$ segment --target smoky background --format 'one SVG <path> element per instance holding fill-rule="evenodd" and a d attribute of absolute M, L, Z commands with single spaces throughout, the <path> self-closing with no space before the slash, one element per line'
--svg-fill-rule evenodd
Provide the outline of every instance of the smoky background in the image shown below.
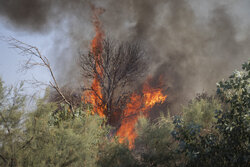
<path fill-rule="evenodd" d="M 95 0 L 91 1 L 83 0 L 13 0 L 0 0 L 0 18 L 10 27 L 14 30 L 27 32 L 38 33 L 42 35 L 51 32 L 55 32 L 54 43 L 48 56 L 50 59 L 60 84 L 63 85 L 69 85 L 73 88 L 77 88 L 82 84 L 83 80 L 78 62 L 79 52 L 88 52 L 91 39 L 93 38 L 95 32 L 92 23 L 92 14 L 90 3 L 98 7 L 105 9 L 105 11 L 100 17 L 105 35 L 118 41 L 140 41 L 149 60 L 149 72 L 148 76 L 152 76 L 156 81 L 161 75 L 168 97 L 167 103 L 171 104 L 173 110 L 177 110 L 176 105 L 183 104 L 195 96 L 195 94 L 204 91 L 210 93 L 216 89 L 216 82 L 226 77 L 235 69 L 240 67 L 243 62 L 249 59 L 249 46 L 250 42 L 249 37 L 250 33 L 247 19 L 250 13 L 246 10 L 250 8 L 250 2 L 246 0 L 238 2 L 231 0 L 223 0 L 219 2 L 215 0 L 206 1 L 204 0 L 161 0 Z"/>

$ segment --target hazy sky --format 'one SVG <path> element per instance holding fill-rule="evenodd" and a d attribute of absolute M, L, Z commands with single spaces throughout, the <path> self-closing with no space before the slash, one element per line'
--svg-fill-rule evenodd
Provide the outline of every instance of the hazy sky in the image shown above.
<path fill-rule="evenodd" d="M 0 77 L 4 80 L 6 84 L 11 85 L 11 84 L 15 85 L 16 84 L 22 80 L 30 80 L 34 77 L 38 79 L 46 82 L 50 79 L 46 69 L 40 68 L 35 68 L 31 70 L 26 72 L 20 71 L 21 67 L 25 60 L 23 56 L 19 54 L 18 50 L 16 50 L 12 48 L 6 43 L 0 40 Z M 52 44 L 52 40 L 53 36 L 50 32 L 50 34 L 39 34 L 31 33 L 20 31 L 15 30 L 8 25 L 4 20 L 0 20 L 0 35 L 2 36 L 11 37 L 9 36 L 15 37 L 15 38 L 38 47 L 42 52 L 45 56 L 48 52 Z"/>

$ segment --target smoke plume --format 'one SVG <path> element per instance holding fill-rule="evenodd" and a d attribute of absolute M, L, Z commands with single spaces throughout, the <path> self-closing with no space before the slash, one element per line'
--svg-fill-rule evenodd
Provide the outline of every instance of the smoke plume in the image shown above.
<path fill-rule="evenodd" d="M 169 103 L 176 104 L 181 104 L 192 98 L 195 94 L 204 90 L 210 92 L 216 88 L 216 82 L 226 77 L 236 68 L 249 58 L 249 30 L 242 32 L 241 22 L 237 20 L 232 9 L 237 4 L 232 1 L 220 1 L 220 3 L 215 0 L 208 1 L 202 0 L 126 0 L 95 0 L 91 2 L 97 7 L 105 8 L 105 12 L 101 16 L 103 27 L 107 35 L 117 40 L 132 40 L 141 41 L 146 51 L 150 58 L 150 74 L 155 77 L 163 76 L 168 92 Z M 0 0 L 0 15 L 19 30 L 30 31 L 39 33 L 53 31 L 58 31 L 53 49 L 50 55 L 58 55 L 53 57 L 60 80 L 65 81 L 79 82 L 82 80 L 78 66 L 76 64 L 79 50 L 88 51 L 90 40 L 93 36 L 94 31 L 92 27 L 90 1 L 84 0 L 73 0 L 69 1 L 65 0 Z M 243 1 L 240 5 L 250 7 L 250 3 Z"/>

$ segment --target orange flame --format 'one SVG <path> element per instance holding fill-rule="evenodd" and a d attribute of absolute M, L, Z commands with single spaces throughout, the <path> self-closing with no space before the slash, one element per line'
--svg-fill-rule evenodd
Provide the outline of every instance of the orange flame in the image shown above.
<path fill-rule="evenodd" d="M 149 110 L 157 103 L 162 103 L 166 100 L 167 96 L 168 95 L 163 95 L 162 91 L 161 89 L 153 88 L 149 85 L 149 79 L 143 86 L 143 94 L 142 96 L 135 93 L 132 94 L 130 98 L 130 103 L 127 104 L 126 108 L 123 113 L 124 118 L 122 120 L 121 125 L 118 131 L 117 130 L 117 134 L 119 137 L 119 142 L 122 143 L 127 139 L 129 143 L 129 147 L 131 150 L 134 146 L 134 141 L 137 136 L 136 132 L 135 131 L 135 126 L 137 122 L 140 115 L 141 114 L 145 116 L 149 116 L 148 115 Z"/>
<path fill-rule="evenodd" d="M 101 23 L 99 19 L 99 15 L 101 15 L 104 11 L 104 10 L 100 8 L 95 8 L 92 4 L 92 10 L 94 14 L 93 17 L 93 22 L 95 29 L 95 36 L 92 41 L 91 44 L 91 53 L 93 54 L 95 62 L 96 69 L 97 73 L 95 74 L 93 82 L 91 86 L 92 91 L 85 91 L 83 97 L 84 97 L 83 101 L 86 103 L 89 103 L 93 105 L 93 111 L 94 113 L 98 113 L 101 117 L 105 117 L 104 112 L 104 108 L 102 105 L 102 96 L 100 83 L 98 79 L 98 77 L 102 77 L 103 71 L 100 65 L 102 63 L 101 60 L 101 56 L 103 48 L 102 42 L 104 37 L 104 32 L 103 32 L 101 27 Z"/>

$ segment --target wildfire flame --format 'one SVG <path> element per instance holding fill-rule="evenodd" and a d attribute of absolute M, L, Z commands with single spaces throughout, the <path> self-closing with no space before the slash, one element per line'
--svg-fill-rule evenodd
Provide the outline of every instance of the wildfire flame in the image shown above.
<path fill-rule="evenodd" d="M 149 83 L 149 78 L 143 86 L 142 94 L 133 93 L 130 97 L 130 102 L 126 106 L 125 110 L 123 112 L 123 117 L 120 128 L 117 132 L 117 136 L 119 136 L 119 142 L 122 143 L 127 139 L 129 142 L 129 148 L 134 148 L 134 141 L 137 136 L 135 130 L 135 126 L 139 117 L 141 112 L 145 116 L 147 116 L 150 109 L 157 103 L 163 103 L 167 97 L 167 95 L 163 95 L 162 89 L 156 88 L 152 88 Z M 103 71 L 100 66 L 101 62 L 101 56 L 103 48 L 102 42 L 104 38 L 104 33 L 101 27 L 101 23 L 98 16 L 104 12 L 104 10 L 99 8 L 95 8 L 92 4 L 92 10 L 94 14 L 93 17 L 93 22 L 95 29 L 95 35 L 91 43 L 91 53 L 94 57 L 96 69 L 97 72 L 94 77 L 91 87 L 92 90 L 83 92 L 82 100 L 86 103 L 90 103 L 93 107 L 92 113 L 97 113 L 100 117 L 105 117 L 105 106 L 103 106 L 102 99 L 103 98 L 101 86 L 98 77 L 103 77 Z"/>
<path fill-rule="evenodd" d="M 129 143 L 129 147 L 130 149 L 134 147 L 134 141 L 137 136 L 136 132 L 135 131 L 135 126 L 137 122 L 140 115 L 141 114 L 147 117 L 149 111 L 154 105 L 158 103 L 162 103 L 166 100 L 167 96 L 168 95 L 163 95 L 162 90 L 163 89 L 156 88 L 152 88 L 149 84 L 149 79 L 144 83 L 143 87 L 142 96 L 138 94 L 134 93 L 131 95 L 130 99 L 130 103 L 127 104 L 126 109 L 125 109 L 123 114 L 124 118 L 123 117 L 121 125 L 117 133 L 119 137 L 119 142 L 122 143 L 127 139 Z"/>
<path fill-rule="evenodd" d="M 91 5 L 92 10 L 94 14 L 93 17 L 93 24 L 95 28 L 95 36 L 92 41 L 91 44 L 91 52 L 94 57 L 95 60 L 97 73 L 95 74 L 93 82 L 91 86 L 92 91 L 86 91 L 82 97 L 84 97 L 83 101 L 86 103 L 88 103 L 92 104 L 93 108 L 93 111 L 91 112 L 98 113 L 101 117 L 105 117 L 104 112 L 104 108 L 102 105 L 102 96 L 100 83 L 97 76 L 102 77 L 103 72 L 101 67 L 100 66 L 101 60 L 101 56 L 103 48 L 102 42 L 104 38 L 104 32 L 103 32 L 101 27 L 101 23 L 99 19 L 99 15 L 101 15 L 104 11 L 104 9 L 99 8 L 95 8 L 95 6 L 93 5 Z"/>

